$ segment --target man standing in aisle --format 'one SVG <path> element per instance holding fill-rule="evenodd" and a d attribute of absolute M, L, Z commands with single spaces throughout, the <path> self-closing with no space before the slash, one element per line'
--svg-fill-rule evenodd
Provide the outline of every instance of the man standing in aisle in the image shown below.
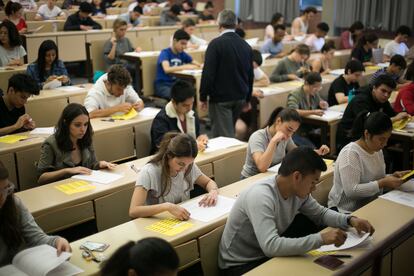
<path fill-rule="evenodd" d="M 201 108 L 205 110 L 208 108 L 212 126 L 212 132 L 214 137 L 220 136 L 231 137 L 235 137 L 235 123 L 241 112 L 244 105 L 249 103 L 251 96 L 254 76 L 253 69 L 252 49 L 246 42 L 235 33 L 235 29 L 237 22 L 237 18 L 233 11 L 229 10 L 223 10 L 218 17 L 218 22 L 221 34 L 211 42 L 207 48 L 201 82 L 200 93 Z M 209 97 L 208 102 L 207 106 L 207 97 Z"/>

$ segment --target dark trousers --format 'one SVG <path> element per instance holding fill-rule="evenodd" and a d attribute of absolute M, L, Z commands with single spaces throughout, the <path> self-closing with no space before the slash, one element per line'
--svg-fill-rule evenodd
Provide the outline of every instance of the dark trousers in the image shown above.
<path fill-rule="evenodd" d="M 299 214 L 295 216 L 293 221 L 281 236 L 288 238 L 298 238 L 306 236 L 312 234 L 317 233 L 325 227 L 318 226 L 312 221 L 303 214 Z M 231 267 L 226 269 L 222 269 L 220 275 L 227 276 L 237 276 L 242 275 L 260 265 L 270 258 L 264 258 L 259 260 L 252 262 L 247 263 L 243 265 Z"/>
<path fill-rule="evenodd" d="M 210 102 L 209 105 L 209 114 L 211 121 L 213 138 L 214 137 L 222 136 L 227 137 L 235 137 L 235 124 L 241 112 L 243 105 L 246 102 L 243 100 L 235 100 L 237 101 L 219 102 L 220 103 Z"/>

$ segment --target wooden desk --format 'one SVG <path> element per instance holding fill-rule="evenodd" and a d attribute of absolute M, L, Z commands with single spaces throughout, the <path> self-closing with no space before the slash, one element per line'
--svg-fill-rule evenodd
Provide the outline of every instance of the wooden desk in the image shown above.
<path fill-rule="evenodd" d="M 414 220 L 414 213 L 412 208 L 379 198 L 353 213 L 359 217 L 369 220 L 376 230 L 372 237 L 372 243 L 374 247 L 389 238 L 398 230 Z M 246 275 L 271 275 L 275 270 L 282 275 L 332 275 L 335 273 L 312 262 L 318 257 L 307 256 L 285 257 L 275 257 L 247 273 Z M 414 240 L 412 236 L 408 238 L 403 236 L 401 241 L 395 241 L 394 245 L 387 250 L 384 249 L 381 269 L 382 275 L 413 275 L 414 269 L 409 263 L 408 259 L 412 254 L 414 246 Z M 350 264 L 357 258 L 371 249 L 356 248 L 341 251 L 341 254 L 349 254 L 354 257 L 351 259 L 342 259 L 345 263 L 345 265 Z M 365 272 L 360 274 L 366 275 L 370 275 L 370 267 L 373 263 L 366 263 Z M 411 234 L 413 236 L 414 230 Z"/>
<path fill-rule="evenodd" d="M 25 73 L 27 68 L 27 64 L 25 64 L 21 66 L 13 66 L 1 67 L 0 72 L 0 89 L 4 90 L 3 91 L 3 93 L 6 93 L 7 91 L 8 85 L 8 81 L 11 76 L 18 73 Z"/>
<path fill-rule="evenodd" d="M 125 121 L 105 122 L 100 118 L 92 119 L 91 123 L 94 130 L 94 135 L 93 144 L 97 158 L 101 160 L 112 161 L 118 161 L 135 157 L 141 158 L 149 155 L 150 125 L 155 116 L 150 117 L 146 117 L 138 115 L 136 118 Z M 29 131 L 21 134 L 28 135 L 30 139 L 12 144 L 0 144 L 0 160 L 12 162 L 8 167 L 14 167 L 13 171 L 16 173 L 16 177 L 19 190 L 23 190 L 38 186 L 37 185 L 35 162 L 39 161 L 40 151 L 40 146 L 47 137 L 47 135 L 31 135 Z"/>
<path fill-rule="evenodd" d="M 128 241 L 133 240 L 135 241 L 143 238 L 156 236 L 164 239 L 171 243 L 176 249 L 181 261 L 181 267 L 200 261 L 204 263 L 208 262 L 208 256 L 204 256 L 204 260 L 200 259 L 202 255 L 191 250 L 179 250 L 191 243 L 198 243 L 198 239 L 212 231 L 223 226 L 227 219 L 227 214 L 208 223 L 199 221 L 192 219 L 188 220 L 195 225 L 184 232 L 174 236 L 168 236 L 154 232 L 145 228 L 163 218 L 172 217 L 166 212 L 150 218 L 140 218 L 106 230 L 96 234 L 71 243 L 73 253 L 70 262 L 86 271 L 81 275 L 90 275 L 98 273 L 99 269 L 99 265 L 93 262 L 86 262 L 81 256 L 81 250 L 79 250 L 80 245 L 87 240 L 90 241 L 110 243 L 110 247 L 105 251 L 105 255 L 109 257 L 111 254 Z M 220 188 L 220 194 L 224 196 L 235 198 L 244 190 L 254 184 L 256 181 L 275 174 L 267 173 L 263 173 L 237 182 L 227 186 Z M 334 167 L 330 166 L 327 172 L 323 173 L 321 177 L 321 182 L 332 176 Z M 202 247 L 198 249 L 202 252 L 205 248 Z"/>
<path fill-rule="evenodd" d="M 121 164 L 114 169 L 114 172 L 124 175 L 122 179 L 107 185 L 96 185 L 96 189 L 71 195 L 66 195 L 55 188 L 56 185 L 70 182 L 74 179 L 68 179 L 30 189 L 15 194 L 20 198 L 42 228 L 47 232 L 52 232 L 63 229 L 96 218 L 97 227 L 99 231 L 129 221 L 128 210 L 137 175 L 130 167 L 133 163 L 138 169 L 149 161 L 150 157 L 146 157 L 140 159 Z M 210 177 L 218 179 L 225 179 L 232 175 L 231 182 L 225 183 L 221 182 L 222 186 L 235 182 L 235 174 L 239 180 L 241 165 L 233 162 L 228 164 L 224 173 L 219 170 L 215 170 L 217 162 L 227 159 L 239 158 L 244 162 L 247 145 L 245 145 L 229 148 L 224 150 L 208 153 L 202 153 L 198 155 L 195 161 L 202 171 Z M 89 209 L 92 205 L 94 210 L 92 217 Z M 220 175 L 222 173 L 226 175 Z"/>
<path fill-rule="evenodd" d="M 158 15 L 152 15 L 150 16 L 142 16 L 140 17 L 140 21 L 146 26 L 159 26 L 160 24 L 160 16 Z M 196 23 L 197 23 L 198 15 L 180 15 L 178 16 L 182 23 L 185 20 L 190 18 L 191 19 Z"/>

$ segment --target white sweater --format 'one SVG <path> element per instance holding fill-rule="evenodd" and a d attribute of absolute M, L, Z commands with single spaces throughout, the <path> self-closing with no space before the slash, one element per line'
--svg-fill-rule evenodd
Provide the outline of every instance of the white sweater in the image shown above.
<path fill-rule="evenodd" d="M 351 142 L 343 148 L 338 157 L 335 164 L 334 175 L 334 181 L 333 186 L 329 194 L 328 203 L 328 207 L 337 207 L 342 212 L 352 212 L 360 208 L 376 198 L 383 191 L 379 187 L 378 180 L 385 176 L 385 164 L 382 150 L 371 154 L 368 153 L 355 142 Z"/>

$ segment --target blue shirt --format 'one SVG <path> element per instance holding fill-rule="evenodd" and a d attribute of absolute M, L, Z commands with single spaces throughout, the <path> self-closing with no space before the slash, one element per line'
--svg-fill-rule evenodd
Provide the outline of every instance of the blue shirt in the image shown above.
<path fill-rule="evenodd" d="M 50 76 L 54 75 L 59 76 L 64 75 L 69 77 L 69 75 L 66 69 L 64 64 L 61 60 L 57 60 L 57 61 L 54 65 L 53 63 L 51 70 L 47 71 L 44 72 L 43 77 L 44 78 L 40 78 L 39 72 L 39 68 L 37 62 L 32 63 L 28 65 L 26 73 L 32 77 L 38 84 L 40 89 L 42 89 L 44 83 L 47 79 Z M 70 81 L 68 82 L 61 85 L 71 85 Z"/>
<path fill-rule="evenodd" d="M 179 66 L 184 65 L 182 64 L 192 63 L 192 57 L 186 53 L 184 52 L 179 53 L 175 55 L 170 47 L 169 48 L 163 49 L 160 54 L 158 58 L 157 65 L 157 70 L 155 82 L 157 83 L 164 82 L 170 83 L 172 84 L 175 80 L 176 78 L 170 75 L 165 73 L 162 66 L 162 62 L 164 61 L 168 61 L 170 66 L 172 67 Z"/>
<path fill-rule="evenodd" d="M 127 13 L 121 14 L 118 16 L 118 19 L 120 19 L 124 20 L 128 24 L 132 24 L 134 27 L 140 24 L 140 20 L 138 16 L 133 22 L 130 17 L 130 13 L 128 11 Z"/>
<path fill-rule="evenodd" d="M 375 81 L 379 76 L 383 75 L 387 75 L 391 77 L 395 82 L 398 82 L 400 78 L 400 76 L 395 74 L 391 74 L 387 73 L 387 67 L 384 67 L 375 72 L 372 76 L 370 82 L 371 85 L 373 85 Z"/>
<path fill-rule="evenodd" d="M 261 49 L 261 53 L 269 53 L 273 56 L 278 55 L 283 50 L 283 46 L 281 42 L 279 42 L 275 44 L 273 41 L 274 40 L 268 39 L 264 44 Z"/>

